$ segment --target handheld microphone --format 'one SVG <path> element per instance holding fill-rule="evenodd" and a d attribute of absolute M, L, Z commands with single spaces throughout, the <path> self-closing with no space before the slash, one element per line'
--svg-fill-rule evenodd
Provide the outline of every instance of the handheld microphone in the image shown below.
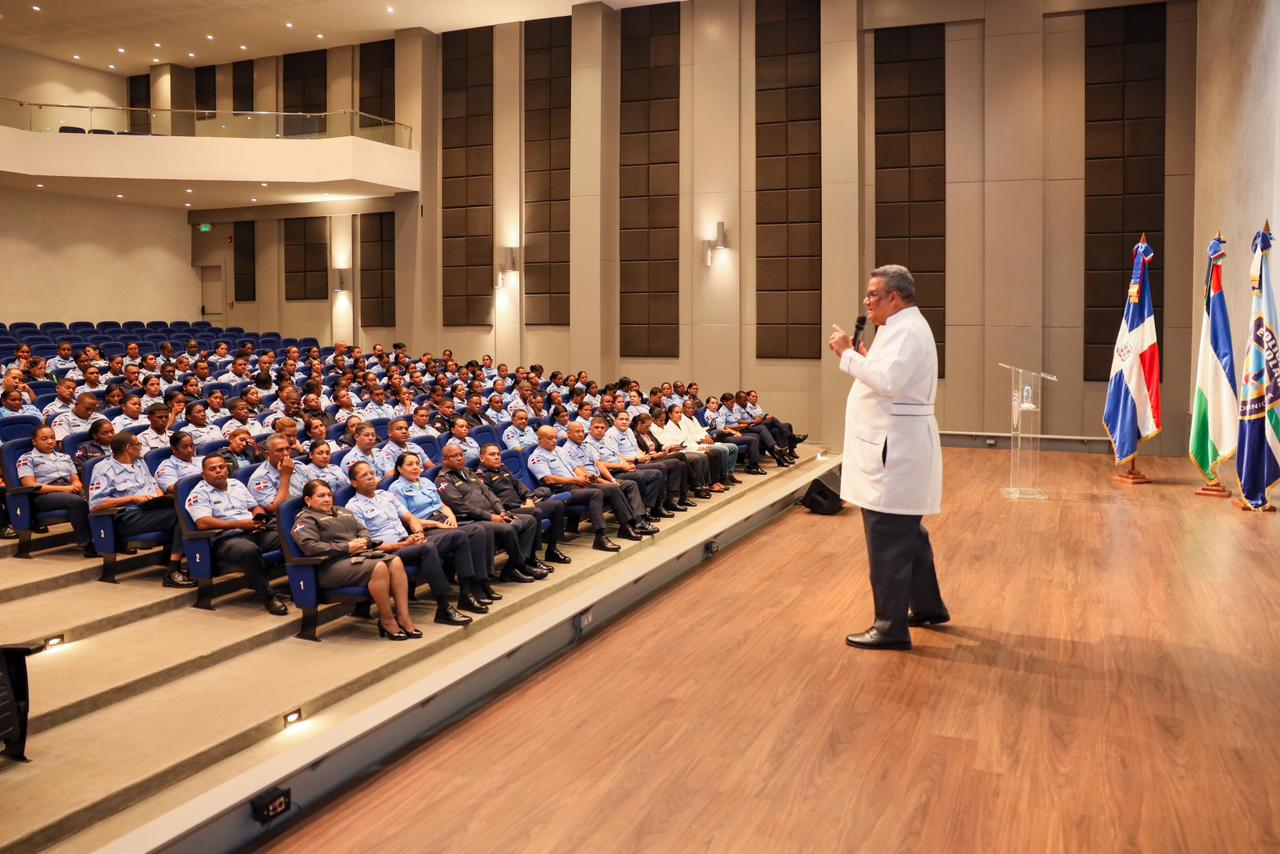
<path fill-rule="evenodd" d="M 853 349 L 857 350 L 860 347 L 867 321 L 866 315 L 859 315 L 856 320 L 855 328 L 852 340 Z"/>

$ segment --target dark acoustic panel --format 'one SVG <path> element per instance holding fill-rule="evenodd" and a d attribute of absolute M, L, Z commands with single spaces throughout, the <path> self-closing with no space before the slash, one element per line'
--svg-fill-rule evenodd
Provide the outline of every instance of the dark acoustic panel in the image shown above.
<path fill-rule="evenodd" d="M 327 88 L 327 53 L 324 49 L 301 53 L 287 54 L 283 57 L 281 74 L 282 84 L 282 107 L 284 112 L 297 114 L 284 117 L 283 127 L 285 136 L 298 136 L 321 135 L 326 132 Z"/>
<path fill-rule="evenodd" d="M 255 97 L 254 60 L 245 60 L 232 63 L 233 112 L 252 112 L 254 108 Z"/>
<path fill-rule="evenodd" d="M 145 135 L 150 134 L 150 109 L 151 99 L 150 74 L 141 74 L 128 77 L 128 100 L 130 109 L 129 118 L 129 129 L 131 133 Z"/>
<path fill-rule="evenodd" d="M 917 285 L 917 304 L 931 327 L 937 344 L 939 377 L 945 376 L 945 284 L 946 196 L 945 173 L 945 27 L 939 24 L 876 30 L 875 35 L 875 140 L 876 194 L 875 205 L 876 265 L 901 264 L 911 269 Z"/>
<path fill-rule="evenodd" d="M 378 327 L 391 327 L 396 325 L 395 270 L 395 220 L 393 211 L 358 215 L 360 325 L 365 328 Z"/>
<path fill-rule="evenodd" d="M 569 180 L 571 61 L 571 16 L 524 22 L 525 100 L 525 150 L 524 247 L 523 270 L 525 324 L 533 325 L 569 326 L 570 320 L 569 256 L 570 246 L 569 215 Z"/>
<path fill-rule="evenodd" d="M 328 300 L 328 217 L 320 217 L 292 218 L 284 220 L 285 278 L 285 296 L 287 300 Z"/>
<path fill-rule="evenodd" d="M 493 75 L 492 30 L 491 26 L 443 33 L 442 102 L 442 186 L 441 191 L 443 252 L 442 256 L 443 290 L 442 321 L 445 326 L 490 325 L 493 321 L 495 273 L 492 229 L 492 83 Z"/>
<path fill-rule="evenodd" d="M 233 224 L 233 255 L 234 299 L 238 302 L 256 301 L 256 252 L 255 223 L 251 221 L 238 221 Z"/>
<path fill-rule="evenodd" d="M 360 127 L 378 126 L 383 124 L 376 119 L 395 120 L 395 43 L 394 38 L 382 41 L 361 44 L 359 55 L 359 111 L 364 114 L 360 118 Z"/>
<path fill-rule="evenodd" d="M 1122 317 L 1132 266 L 1132 247 L 1144 232 L 1157 254 L 1149 267 L 1158 336 L 1163 337 L 1163 309 L 1164 149 L 1166 13 L 1164 3 L 1086 11 L 1085 92 L 1085 276 L 1083 369 L 1085 380 L 1108 382 L 1116 333 Z"/>
<path fill-rule="evenodd" d="M 677 357 L 679 353 L 679 139 L 680 3 L 624 8 L 621 16 L 620 195 L 620 355 L 627 357 Z"/>

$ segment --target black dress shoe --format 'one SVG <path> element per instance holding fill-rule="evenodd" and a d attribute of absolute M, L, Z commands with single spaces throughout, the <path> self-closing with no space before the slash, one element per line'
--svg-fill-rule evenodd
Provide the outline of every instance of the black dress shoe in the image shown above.
<path fill-rule="evenodd" d="M 686 496 L 678 500 L 677 505 L 686 508 L 690 508 L 698 506 L 696 502 Z M 709 491 L 703 498 L 710 498 L 710 494 Z"/>
<path fill-rule="evenodd" d="M 682 505 L 679 501 L 673 500 L 669 500 L 663 503 L 662 509 L 666 511 L 670 514 L 687 512 L 687 507 Z"/>
<path fill-rule="evenodd" d="M 525 566 L 520 567 L 517 571 L 535 580 L 541 580 L 546 577 L 547 572 L 535 566 L 526 564 Z"/>
<path fill-rule="evenodd" d="M 736 485 L 744 482 L 739 479 L 735 477 L 737 476 L 730 475 L 728 482 L 731 484 Z"/>
<path fill-rule="evenodd" d="M 620 546 L 610 540 L 604 533 L 595 535 L 592 548 L 596 550 L 611 552 L 616 552 L 621 550 Z M 634 539 L 641 539 L 637 535 Z"/>
<path fill-rule="evenodd" d="M 912 645 L 910 640 L 889 640 L 874 626 L 861 633 L 848 635 L 846 639 L 847 644 L 853 647 L 868 649 L 910 649 Z"/>
<path fill-rule="evenodd" d="M 809 438 L 809 434 L 797 434 L 793 436 L 792 441 L 794 445 L 798 445 L 805 442 Z"/>
<path fill-rule="evenodd" d="M 554 572 L 554 568 L 544 563 L 539 559 L 535 557 L 526 560 L 526 564 L 531 568 L 539 571 L 546 575 Z"/>
<path fill-rule="evenodd" d="M 481 604 L 472 594 L 459 595 L 458 604 L 459 610 L 479 614 L 484 614 L 489 612 L 489 608 L 485 605 Z"/>
<path fill-rule="evenodd" d="M 619 527 L 618 534 L 619 538 L 632 541 L 638 541 L 642 540 L 642 535 L 630 525 L 623 525 Z M 597 537 L 597 544 L 602 539 L 603 535 Z"/>
<path fill-rule="evenodd" d="M 473 593 L 472 595 L 476 602 L 482 605 L 487 606 L 493 604 L 494 600 L 487 595 L 488 594 L 480 593 Z"/>
<path fill-rule="evenodd" d="M 511 583 L 511 582 L 520 583 L 531 583 L 536 579 L 522 570 L 509 566 L 503 568 L 500 578 L 501 581 Z"/>
<path fill-rule="evenodd" d="M 279 598 L 274 595 L 264 600 L 264 608 L 270 614 L 276 616 L 282 616 L 287 615 L 288 609 L 285 603 Z"/>
<path fill-rule="evenodd" d="M 49 529 L 47 525 L 33 525 L 31 528 L 32 533 L 37 534 L 45 534 L 49 532 Z"/>
<path fill-rule="evenodd" d="M 4 525 L 0 530 L 0 539 L 17 539 L 18 535 L 15 529 L 12 525 Z"/>
<path fill-rule="evenodd" d="M 950 618 L 949 614 L 945 613 L 938 615 L 932 615 L 916 614 L 909 611 L 907 620 L 908 626 L 919 627 L 942 624 L 949 622 Z"/>
<path fill-rule="evenodd" d="M 670 510 L 664 506 L 656 508 L 648 514 L 650 517 L 659 518 L 673 518 L 675 514 Z"/>
<path fill-rule="evenodd" d="M 751 475 L 760 476 L 767 475 L 767 472 L 757 465 L 755 466 L 751 466 L 745 469 L 745 473 Z"/>
<path fill-rule="evenodd" d="M 164 587 L 179 588 L 191 588 L 197 586 L 197 582 L 189 576 L 185 570 L 179 569 L 172 569 L 167 571 L 162 582 Z"/>
<path fill-rule="evenodd" d="M 494 589 L 487 578 L 473 583 L 475 583 L 483 593 L 484 598 L 490 600 L 488 604 L 499 601 L 504 597 Z"/>
<path fill-rule="evenodd" d="M 660 532 L 659 528 L 652 524 L 647 522 L 641 522 L 637 523 L 633 523 L 633 529 L 638 533 L 644 535 L 655 535 Z"/>
<path fill-rule="evenodd" d="M 377 622 L 379 637 L 384 637 L 392 641 L 404 641 L 408 640 L 408 634 L 398 627 L 395 631 L 391 631 L 385 628 L 381 622 Z"/>
<path fill-rule="evenodd" d="M 459 626 L 464 626 L 472 623 L 472 618 L 460 612 L 446 601 L 438 601 L 434 618 L 434 622 L 441 624 Z"/>
<path fill-rule="evenodd" d="M 82 555 L 86 558 L 95 558 L 99 556 L 94 545 L 92 543 L 82 546 L 81 548 Z"/>
<path fill-rule="evenodd" d="M 713 493 L 711 489 L 707 488 L 701 488 L 694 491 L 695 496 L 701 499 L 710 499 Z"/>
<path fill-rule="evenodd" d="M 549 561 L 553 563 L 564 564 L 568 564 L 572 562 L 570 557 L 561 552 L 558 549 L 548 548 L 544 555 L 544 561 Z"/>

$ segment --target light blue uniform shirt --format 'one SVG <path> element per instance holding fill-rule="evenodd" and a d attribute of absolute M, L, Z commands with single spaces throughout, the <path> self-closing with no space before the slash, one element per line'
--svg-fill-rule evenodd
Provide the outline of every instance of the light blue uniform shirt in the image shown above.
<path fill-rule="evenodd" d="M 389 441 L 381 446 L 381 450 L 388 456 L 392 463 L 393 469 L 395 461 L 404 453 L 409 452 L 417 454 L 424 468 L 435 463 L 422 447 L 415 442 L 408 440 L 403 447 Z"/>
<path fill-rule="evenodd" d="M 92 422 L 98 420 L 104 420 L 102 416 L 95 413 L 90 415 L 88 419 L 82 419 L 75 415 L 73 411 L 68 411 L 57 415 L 49 424 L 54 430 L 55 436 L 60 442 L 72 433 L 88 431 Z"/>
<path fill-rule="evenodd" d="M 488 416 L 495 421 L 498 426 L 511 421 L 511 415 L 504 409 L 495 410 L 489 406 L 485 411 Z"/>
<path fill-rule="evenodd" d="M 502 434 L 502 441 L 507 449 L 517 448 L 526 449 L 537 445 L 537 436 L 533 428 L 527 425 L 522 432 L 513 425 L 506 428 Z"/>
<path fill-rule="evenodd" d="M 507 403 L 506 410 L 511 416 L 517 411 L 522 410 L 528 412 L 532 412 L 528 402 L 520 398 L 518 394 Z"/>
<path fill-rule="evenodd" d="M 120 462 L 113 457 L 97 465 L 93 472 L 93 479 L 89 485 L 88 496 L 90 509 L 96 509 L 104 500 L 141 495 L 157 495 L 160 491 L 158 484 L 141 459 L 131 465 Z"/>
<path fill-rule="evenodd" d="M 732 423 L 728 414 L 722 406 L 719 410 L 713 412 L 708 408 L 703 415 L 707 428 L 721 430 Z"/>
<path fill-rule="evenodd" d="M 379 480 L 391 472 L 394 468 L 394 461 L 384 449 L 376 447 L 367 455 L 357 447 L 352 449 L 341 459 L 341 468 L 344 474 L 350 477 L 350 470 L 356 462 L 366 462 L 373 466 L 376 475 Z"/>
<path fill-rule="evenodd" d="M 464 439 L 460 439 L 456 437 L 451 437 L 445 444 L 446 446 L 453 445 L 461 447 L 464 453 L 464 459 L 469 462 L 479 459 L 480 453 L 480 447 L 477 441 L 469 436 Z"/>
<path fill-rule="evenodd" d="M 59 483 L 67 486 L 76 475 L 76 469 L 69 455 L 56 451 L 46 454 L 33 449 L 19 456 L 16 465 L 18 478 L 34 477 L 39 484 L 48 484 Z"/>
<path fill-rule="evenodd" d="M 594 474 L 599 475 L 599 470 L 585 441 L 581 446 L 571 440 L 558 448 L 557 453 L 572 473 L 579 466 L 584 468 L 588 474 Z"/>
<path fill-rule="evenodd" d="M 596 461 L 602 460 L 607 463 L 620 464 L 622 460 L 616 448 L 607 441 L 609 430 L 606 434 L 606 439 L 597 441 L 594 437 L 588 435 L 583 444 L 584 449 Z"/>
<path fill-rule="evenodd" d="M 155 472 L 155 478 L 161 489 L 167 491 L 180 480 L 188 476 L 202 474 L 202 456 L 195 456 L 191 462 L 187 462 L 172 456 L 162 461 Z"/>
<path fill-rule="evenodd" d="M 616 427 L 612 427 L 605 432 L 604 443 L 619 457 L 635 457 L 642 454 L 630 430 L 622 430 Z"/>
<path fill-rule="evenodd" d="M 16 411 L 12 410 L 7 407 L 0 407 L 0 419 L 4 419 L 19 416 L 34 416 L 38 418 L 43 418 L 40 410 L 28 403 L 24 403 L 20 409 Z"/>
<path fill-rule="evenodd" d="M 357 494 L 352 497 L 346 506 L 364 526 L 369 531 L 371 538 L 389 542 L 400 542 L 407 538 L 408 533 L 400 517 L 410 512 L 399 496 L 384 490 L 376 490 L 372 498 Z"/>
<path fill-rule="evenodd" d="M 212 424 L 207 423 L 201 428 L 191 424 L 187 424 L 182 427 L 180 432 L 185 432 L 189 434 L 196 445 L 222 440 L 224 437 L 220 428 Z"/>
<path fill-rule="evenodd" d="M 249 488 L 259 506 L 264 506 L 271 503 L 279 491 L 281 480 L 281 475 L 279 471 L 268 463 L 263 463 L 256 470 L 249 480 Z M 303 495 L 303 491 L 308 480 L 307 474 L 303 466 L 295 466 L 290 478 L 289 487 L 289 497 L 299 497 Z"/>
<path fill-rule="evenodd" d="M 54 401 L 45 406 L 42 412 L 42 416 L 46 424 L 51 425 L 54 418 L 58 415 L 72 410 L 73 404 L 66 403 L 59 399 L 55 399 Z"/>
<path fill-rule="evenodd" d="M 761 418 L 765 416 L 765 411 L 757 404 L 748 403 L 744 408 L 750 419 Z"/>
<path fill-rule="evenodd" d="M 559 454 L 559 449 L 548 451 L 540 446 L 530 454 L 527 460 L 527 466 L 529 471 L 536 480 L 540 480 L 548 475 L 566 478 L 572 478 L 576 476 L 573 470 Z"/>
<path fill-rule="evenodd" d="M 417 482 L 411 483 L 403 478 L 398 478 L 391 484 L 390 492 L 400 500 L 410 513 L 421 519 L 426 519 L 436 512 L 442 512 L 443 503 L 435 483 L 421 476 Z"/>
<path fill-rule="evenodd" d="M 396 417 L 395 407 L 389 403 L 377 404 L 370 401 L 358 412 L 365 421 L 376 418 L 385 418 L 390 419 Z"/>
<path fill-rule="evenodd" d="M 193 520 L 209 517 L 223 521 L 242 521 L 254 518 L 252 510 L 258 506 L 249 489 L 242 483 L 234 478 L 228 478 L 225 490 L 219 490 L 205 480 L 195 486 L 189 494 L 185 502 L 185 508 Z"/>
<path fill-rule="evenodd" d="M 334 492 L 339 488 L 350 484 L 348 477 L 339 466 L 330 464 L 322 468 L 313 463 L 304 464 L 308 479 L 316 479 L 325 482 Z"/>

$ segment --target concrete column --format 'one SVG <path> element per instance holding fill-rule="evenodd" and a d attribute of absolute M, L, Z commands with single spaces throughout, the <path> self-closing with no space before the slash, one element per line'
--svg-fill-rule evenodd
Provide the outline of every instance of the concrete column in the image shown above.
<path fill-rule="evenodd" d="M 741 362 L 725 355 L 738 353 L 742 345 L 741 284 L 743 219 L 741 214 L 742 130 L 739 119 L 742 79 L 740 0 L 696 0 L 686 18 L 690 32 L 691 55 L 681 71 L 690 77 L 689 124 L 682 128 L 681 143 L 690 147 L 690 156 L 682 159 L 683 171 L 689 171 L 691 209 L 681 256 L 690 271 L 682 288 L 681 313 L 681 360 L 688 366 L 687 375 L 706 389 L 741 388 Z M 703 241 L 714 237 L 719 222 L 724 221 L 730 250 L 716 253 L 711 267 L 706 266 Z"/>
<path fill-rule="evenodd" d="M 439 87 L 440 73 L 439 36 L 419 27 L 396 31 L 396 119 L 412 127 L 412 142 L 421 159 L 421 193 L 398 193 L 395 200 L 396 244 L 396 338 L 409 344 L 411 349 L 439 351 L 441 339 L 440 307 L 441 303 L 439 266 L 440 232 L 438 195 L 440 170 L 440 134 Z"/>
<path fill-rule="evenodd" d="M 575 5 L 572 10 L 572 103 L 570 181 L 571 255 L 571 321 L 568 356 L 572 369 L 586 369 L 594 376 L 616 375 L 618 356 L 618 138 L 620 53 L 619 12 L 602 2 Z"/>
<path fill-rule="evenodd" d="M 258 329 L 280 329 L 281 308 L 283 304 L 283 253 L 282 224 L 280 220 L 263 220 L 255 223 L 256 279 L 256 300 Z"/>
<path fill-rule="evenodd" d="M 822 274 L 822 327 L 824 336 L 834 323 L 850 331 L 860 308 L 863 272 L 861 268 L 861 217 L 863 157 L 867 155 L 862 135 L 869 119 L 865 112 L 866 97 L 857 97 L 863 90 L 862 69 L 861 0 L 823 0 L 821 8 L 822 33 L 821 52 L 821 108 Z M 793 418 L 799 430 L 817 433 L 839 453 L 844 429 L 844 401 L 853 380 L 834 366 L 834 358 L 825 349 L 818 379 L 820 395 L 809 393 L 810 419 Z M 818 413 L 811 410 L 815 403 L 820 407 Z"/>
<path fill-rule="evenodd" d="M 194 132 L 194 116 L 189 113 L 171 114 L 167 110 L 194 110 L 195 102 L 194 73 L 192 68 L 171 64 L 150 66 L 152 119 L 152 133 L 179 136 L 191 136 Z"/>
<path fill-rule="evenodd" d="M 351 44 L 327 49 L 327 108 L 330 113 L 353 109 L 355 101 L 354 64 L 355 47 Z M 330 137 L 339 137 L 352 135 L 354 126 L 350 115 L 330 115 L 327 122 L 326 135 Z"/>
<path fill-rule="evenodd" d="M 232 63 L 216 65 L 216 88 L 215 109 L 221 113 L 230 113 L 233 109 L 233 93 L 234 81 Z"/>
<path fill-rule="evenodd" d="M 1017 0 L 988 0 L 983 33 L 984 94 L 983 111 L 983 308 L 984 314 L 983 371 L 983 429 L 1006 433 L 1009 429 L 1008 374 L 997 362 L 1035 368 L 1043 364 L 1044 289 L 1043 284 L 1044 158 L 1043 19 L 1040 5 Z"/>
<path fill-rule="evenodd" d="M 278 78 L 280 63 L 278 57 L 273 56 L 254 59 L 254 106 L 256 111 L 273 112 L 280 110 L 280 89 Z M 270 122 L 272 129 L 261 131 L 260 136 L 268 138 L 274 135 L 278 136 L 280 132 L 279 122 Z"/>
<path fill-rule="evenodd" d="M 519 22 L 496 25 L 493 32 L 493 193 L 492 220 L 496 292 L 493 334 L 493 355 L 496 363 L 504 361 L 513 365 L 526 363 L 522 343 L 523 311 L 523 285 L 519 271 L 500 282 L 496 271 L 508 247 L 515 248 L 521 262 L 522 232 L 523 25 Z"/>

